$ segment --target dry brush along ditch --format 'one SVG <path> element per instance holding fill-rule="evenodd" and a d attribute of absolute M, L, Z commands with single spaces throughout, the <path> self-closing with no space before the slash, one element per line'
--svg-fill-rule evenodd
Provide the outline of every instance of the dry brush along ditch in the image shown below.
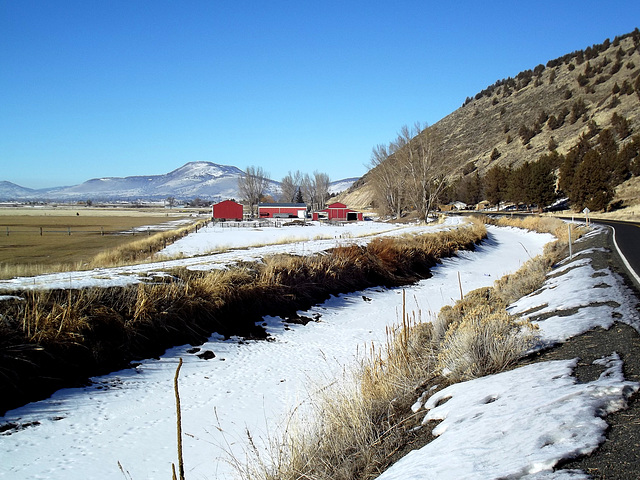
<path fill-rule="evenodd" d="M 256 449 L 248 451 L 247 460 L 233 462 L 240 478 L 255 480 L 275 480 L 309 478 L 317 480 L 366 480 L 375 478 L 399 458 L 433 440 L 430 428 L 421 428 L 421 415 L 414 412 L 411 407 L 418 395 L 430 396 L 448 385 L 512 368 L 537 341 L 536 327 L 527 319 L 507 313 L 507 305 L 539 288 L 554 264 L 567 253 L 568 225 L 557 219 L 533 216 L 525 218 L 481 218 L 484 222 L 504 226 L 511 226 L 554 234 L 558 240 L 546 246 L 544 254 L 527 261 L 521 269 L 496 281 L 494 285 L 469 292 L 452 306 L 445 306 L 431 322 L 421 322 L 415 313 L 403 311 L 401 324 L 387 330 L 387 344 L 381 349 L 374 349 L 342 377 L 320 391 L 312 403 L 314 414 L 297 417 L 293 411 L 286 430 L 268 441 L 273 455 L 268 459 Z M 573 240 L 583 234 L 585 230 L 570 224 Z"/>
<path fill-rule="evenodd" d="M 401 286 L 429 277 L 431 268 L 442 258 L 453 255 L 460 249 L 472 249 L 487 236 L 482 222 L 474 221 L 470 226 L 435 234 L 375 239 L 365 246 L 341 246 L 324 253 L 306 257 L 279 255 L 266 258 L 260 262 L 240 263 L 223 270 L 204 272 L 176 269 L 160 279 L 125 287 L 92 288 L 79 290 L 67 289 L 3 292 L 9 294 L 0 303 L 0 405 L 0 413 L 32 401 L 44 398 L 60 388 L 87 384 L 90 377 L 127 367 L 137 360 L 159 356 L 169 347 L 185 344 L 200 345 L 214 333 L 264 339 L 267 335 L 259 323 L 264 315 L 296 318 L 296 313 L 339 293 L 345 293 L 373 286 Z"/>

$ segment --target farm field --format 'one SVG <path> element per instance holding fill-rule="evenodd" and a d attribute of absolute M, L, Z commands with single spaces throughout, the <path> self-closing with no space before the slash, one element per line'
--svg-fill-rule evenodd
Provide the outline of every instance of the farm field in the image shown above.
<path fill-rule="evenodd" d="M 168 212 L 164 209 L 151 210 L 86 208 L 0 208 L 0 277 L 5 278 L 17 275 L 29 275 L 52 271 L 80 269 L 99 253 L 121 246 L 157 231 L 173 229 L 195 222 L 199 218 L 190 212 L 182 211 Z"/>

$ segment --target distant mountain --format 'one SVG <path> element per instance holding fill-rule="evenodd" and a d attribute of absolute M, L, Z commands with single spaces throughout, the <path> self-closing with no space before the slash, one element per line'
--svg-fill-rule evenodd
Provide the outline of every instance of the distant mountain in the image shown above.
<path fill-rule="evenodd" d="M 337 194 L 347 190 L 360 178 L 358 177 L 349 178 L 335 181 L 330 183 L 329 190 L 329 194 Z"/>
<path fill-rule="evenodd" d="M 236 167 L 215 164 L 210 162 L 190 162 L 181 167 L 166 174 L 159 175 L 120 177 L 108 177 L 89 180 L 78 185 L 57 189 L 50 194 L 57 200 L 79 200 L 83 199 L 102 200 L 160 200 L 171 196 L 177 199 L 192 199 L 198 197 L 203 199 L 214 200 L 222 198 L 232 198 L 237 196 L 237 184 L 238 178 L 243 172 Z"/>
<path fill-rule="evenodd" d="M 34 194 L 35 190 L 23 187 L 7 181 L 0 181 L 0 200 L 8 200 L 16 198 L 22 198 L 27 197 Z"/>
<path fill-rule="evenodd" d="M 30 189 L 4 181 L 0 182 L 0 201 L 135 201 L 140 200 L 144 201 L 161 200 L 171 197 L 181 200 L 192 200 L 197 197 L 204 200 L 215 201 L 231 198 L 239 199 L 238 178 L 245 172 L 234 166 L 221 165 L 209 162 L 191 162 L 166 174 L 160 175 L 120 177 L 109 177 L 92 179 L 78 185 L 45 189 Z M 331 192 L 341 191 L 349 187 L 356 179 L 339 180 L 332 183 Z M 279 182 L 271 180 L 266 193 L 277 199 L 280 189 Z"/>

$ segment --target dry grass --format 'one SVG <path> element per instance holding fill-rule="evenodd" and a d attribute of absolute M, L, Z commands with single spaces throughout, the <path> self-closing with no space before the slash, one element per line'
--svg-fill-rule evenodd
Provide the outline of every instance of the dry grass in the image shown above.
<path fill-rule="evenodd" d="M 314 397 L 313 415 L 291 420 L 282 437 L 271 440 L 270 457 L 265 459 L 256 449 L 248 453 L 249 463 L 235 462 L 241 477 L 254 480 L 296 479 L 339 480 L 369 479 L 377 477 L 405 447 L 418 423 L 409 407 L 420 393 L 430 394 L 449 384 L 498 372 L 509 368 L 536 343 L 536 329 L 528 320 L 509 315 L 506 310 L 508 303 L 539 288 L 552 264 L 556 261 L 564 245 L 559 240 L 545 250 L 545 254 L 531 259 L 520 270 L 497 281 L 494 286 L 470 292 L 454 305 L 442 308 L 437 318 L 428 323 L 421 322 L 420 312 L 408 314 L 404 310 L 399 325 L 387 331 L 387 344 L 382 350 L 372 348 L 360 363 Z M 405 243 L 407 250 L 391 250 L 385 240 L 372 244 L 372 250 L 377 251 L 379 261 L 388 265 L 396 265 L 400 258 L 411 252 L 411 242 Z M 517 226 L 560 235 L 567 228 L 563 222 L 532 220 L 523 222 L 516 220 Z M 418 240 L 424 245 L 429 244 L 432 239 L 422 237 Z M 575 239 L 582 232 L 576 231 Z"/>
<path fill-rule="evenodd" d="M 529 322 L 510 315 L 504 310 L 494 310 L 490 305 L 480 305 L 463 312 L 460 318 L 450 324 L 440 345 L 438 359 L 439 370 L 452 383 L 463 381 L 503 371 L 517 360 L 536 343 L 535 327 Z"/>
<path fill-rule="evenodd" d="M 191 225 L 168 231 L 156 233 L 150 236 L 144 237 L 140 240 L 132 241 L 118 247 L 104 251 L 94 256 L 88 264 L 89 268 L 100 268 L 132 264 L 151 257 L 155 253 L 161 250 L 170 244 L 199 228 L 207 224 L 209 220 L 199 220 Z"/>
<path fill-rule="evenodd" d="M 203 342 L 214 330 L 223 335 L 265 336 L 264 331 L 255 325 L 263 315 L 287 315 L 323 300 L 331 294 L 356 290 L 375 285 L 403 285 L 423 278 L 440 257 L 453 254 L 457 249 L 471 248 L 487 234 L 483 224 L 475 222 L 464 228 L 442 234 L 372 241 L 368 246 L 339 246 L 323 254 L 306 257 L 276 255 L 255 263 L 241 264 L 224 271 L 199 272 L 177 269 L 162 280 L 125 287 L 23 292 L 17 294 L 22 300 L 0 301 L 0 385 L 7 394 L 0 399 L 0 409 L 15 396 L 22 398 L 21 388 L 37 390 L 45 371 L 57 386 L 71 378 L 75 380 L 96 372 L 125 366 L 131 359 L 153 356 L 176 344 Z M 120 253 L 108 261 L 120 261 L 129 254 Z M 16 345 L 27 345 L 31 347 L 17 351 Z M 47 352 L 41 357 L 33 354 L 35 350 Z M 134 246 L 132 254 L 140 250 L 141 246 Z"/>
<path fill-rule="evenodd" d="M 9 215 L 6 211 L 0 217 L 0 278 L 12 278 L 18 276 L 29 276 L 47 273 L 80 270 L 97 266 L 109 266 L 123 263 L 125 258 L 140 258 L 156 251 L 159 245 L 172 236 L 178 239 L 179 231 L 150 236 L 148 232 L 122 234 L 135 228 L 158 224 L 187 217 L 153 216 L 149 214 L 142 216 L 129 211 L 128 216 L 91 214 L 85 211 L 79 216 L 65 210 L 63 216 L 58 212 L 51 212 L 47 215 Z M 113 253 L 102 254 L 105 250 Z"/>

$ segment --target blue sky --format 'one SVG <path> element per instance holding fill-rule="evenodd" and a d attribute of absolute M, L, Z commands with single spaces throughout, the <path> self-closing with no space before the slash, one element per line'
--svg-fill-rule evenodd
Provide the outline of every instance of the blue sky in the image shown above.
<path fill-rule="evenodd" d="M 33 188 L 76 184 L 95 177 L 164 174 L 191 161 L 207 161 L 240 167 L 260 166 L 278 181 L 290 170 L 326 172 L 332 180 L 365 174 L 372 147 L 392 140 L 401 126 L 419 121 L 433 124 L 488 85 L 549 60 L 630 31 L 640 25 L 640 1 L 615 2 L 615 7 L 600 1 L 507 2 L 353 1 L 174 1 L 156 0 L 98 1 L 0 0 L 0 179 Z"/>

